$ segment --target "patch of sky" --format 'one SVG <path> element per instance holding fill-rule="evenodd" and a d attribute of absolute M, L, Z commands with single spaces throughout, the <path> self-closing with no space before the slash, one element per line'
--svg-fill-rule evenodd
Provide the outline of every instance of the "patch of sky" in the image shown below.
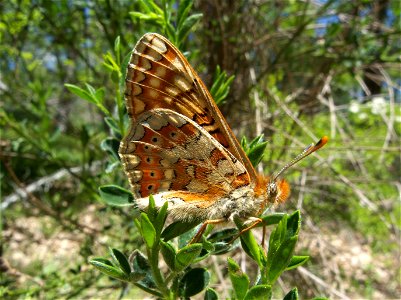
<path fill-rule="evenodd" d="M 332 24 L 340 23 L 339 22 L 340 20 L 338 15 L 328 15 L 320 17 L 316 20 L 316 24 L 318 25 L 315 31 L 316 35 L 316 36 L 320 37 L 325 35 L 327 31 L 327 28 Z"/>
<path fill-rule="evenodd" d="M 56 69 L 57 59 L 55 55 L 49 52 L 43 56 L 43 63 L 44 67 L 50 71 L 56 71 Z"/>

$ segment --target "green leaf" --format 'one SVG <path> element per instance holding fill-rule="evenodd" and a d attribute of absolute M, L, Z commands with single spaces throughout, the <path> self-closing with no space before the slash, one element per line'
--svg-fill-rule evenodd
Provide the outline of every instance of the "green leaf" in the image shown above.
<path fill-rule="evenodd" d="M 96 98 L 95 98 L 89 93 L 85 90 L 75 85 L 66 83 L 64 85 L 68 90 L 82 99 L 87 101 L 93 103 L 97 104 Z"/>
<path fill-rule="evenodd" d="M 285 236 L 287 225 L 287 223 L 288 215 L 284 215 L 282 219 L 278 224 L 276 227 L 272 232 L 270 236 L 269 243 L 269 249 L 268 256 L 272 256 L 276 252 L 279 247 Z"/>
<path fill-rule="evenodd" d="M 96 89 L 94 87 L 87 83 L 85 83 L 85 85 L 87 89 L 87 90 L 91 96 L 92 95 L 95 99 L 97 97 L 94 97 L 96 93 Z"/>
<path fill-rule="evenodd" d="M 297 300 L 299 299 L 298 295 L 298 291 L 297 288 L 293 288 L 290 292 L 287 293 L 283 299 L 284 300 Z"/>
<path fill-rule="evenodd" d="M 191 243 L 192 240 L 199 231 L 202 225 L 204 224 L 199 224 L 199 225 L 195 227 L 190 230 L 185 232 L 178 237 L 178 248 L 182 248 Z M 209 226 L 207 226 L 206 230 L 205 230 L 200 239 L 201 240 L 205 239 L 204 238 L 204 233 L 208 230 Z"/>
<path fill-rule="evenodd" d="M 264 142 L 263 139 L 264 141 L 264 134 L 262 134 L 258 136 L 253 139 L 249 144 L 249 148 L 251 149 L 257 145 Z"/>
<path fill-rule="evenodd" d="M 128 275 L 131 273 L 131 269 L 127 259 L 123 253 L 116 249 L 112 248 L 109 249 L 111 255 L 115 261 L 120 267 L 123 272 Z"/>
<path fill-rule="evenodd" d="M 202 239 L 202 244 L 203 250 L 205 250 L 210 252 L 215 250 L 214 245 L 214 244 L 206 239 Z"/>
<path fill-rule="evenodd" d="M 248 151 L 247 155 L 253 166 L 257 166 L 263 158 L 268 142 L 264 142 L 255 146 Z"/>
<path fill-rule="evenodd" d="M 112 172 L 113 170 L 121 165 L 120 162 L 121 161 L 116 161 L 112 162 L 108 161 L 106 164 L 106 166 L 105 170 L 106 174 L 108 174 Z"/>
<path fill-rule="evenodd" d="M 247 139 L 244 135 L 241 139 L 241 146 L 246 153 L 249 149 L 249 144 Z"/>
<path fill-rule="evenodd" d="M 264 261 L 265 260 L 264 255 L 264 251 L 258 243 L 255 238 L 251 232 L 251 230 L 247 230 L 247 231 L 241 234 L 240 239 L 243 250 L 260 266 L 258 267 L 262 267 L 262 261 Z M 243 224 L 242 224 L 240 219 L 237 218 L 233 220 L 237 226 L 240 230 L 244 228 Z"/>
<path fill-rule="evenodd" d="M 129 278 L 129 282 L 133 283 L 137 283 L 139 281 L 144 279 L 145 277 L 146 276 L 142 273 L 135 272 L 131 272 L 128 277 Z"/>
<path fill-rule="evenodd" d="M 110 117 L 105 117 L 104 119 L 106 123 L 111 130 L 113 134 L 113 136 L 117 139 L 121 139 L 121 133 L 117 123 L 116 120 Z"/>
<path fill-rule="evenodd" d="M 173 246 L 169 243 L 167 242 L 161 241 L 161 252 L 163 256 L 164 260 L 170 269 L 174 271 L 175 269 L 176 251 Z"/>
<path fill-rule="evenodd" d="M 92 260 L 96 260 L 98 262 L 103 263 L 110 266 L 114 266 L 112 262 L 110 260 L 103 258 L 95 258 Z"/>
<path fill-rule="evenodd" d="M 261 217 L 261 218 L 263 222 L 262 222 L 255 227 L 258 227 L 267 226 L 275 224 L 278 224 L 281 220 L 285 214 L 283 213 L 273 213 L 275 214 L 271 214 L 264 216 Z"/>
<path fill-rule="evenodd" d="M 140 224 L 141 224 L 142 236 L 148 248 L 152 248 L 154 245 L 156 241 L 156 233 L 155 229 L 148 216 L 146 213 L 141 213 Z"/>
<path fill-rule="evenodd" d="M 305 263 L 309 260 L 309 256 L 293 256 L 290 261 L 290 262 L 286 268 L 285 270 L 290 270 L 298 267 L 299 266 L 303 265 Z"/>
<path fill-rule="evenodd" d="M 238 265 L 233 259 L 229 258 L 228 259 L 228 268 L 230 277 L 236 298 L 240 300 L 244 299 L 245 296 L 249 288 L 249 284 L 250 282 L 248 276 L 242 272 L 242 271 Z"/>
<path fill-rule="evenodd" d="M 82 144 L 84 148 L 86 147 L 90 139 L 90 135 L 88 131 L 88 127 L 86 125 L 82 125 L 80 133 L 80 139 Z"/>
<path fill-rule="evenodd" d="M 125 74 L 126 71 L 131 57 L 131 53 L 127 53 L 129 54 L 126 54 L 121 64 L 120 68 L 120 72 L 121 74 Z M 120 90 L 125 90 L 125 76 L 121 76 L 120 79 L 119 84 Z M 124 101 L 121 101 L 120 105 L 124 107 L 125 107 Z"/>
<path fill-rule="evenodd" d="M 162 19 L 161 16 L 154 13 L 150 13 L 144 14 L 140 12 L 130 12 L 129 14 L 133 20 L 137 19 L 145 21 L 155 21 L 156 23 L 160 24 L 162 23 Z"/>
<path fill-rule="evenodd" d="M 117 36 L 114 43 L 114 47 L 115 55 L 117 59 L 117 64 L 119 64 L 120 55 L 121 47 L 120 40 L 120 36 Z"/>
<path fill-rule="evenodd" d="M 179 41 L 183 41 L 186 37 L 192 28 L 194 26 L 195 26 L 198 21 L 202 18 L 203 14 L 199 13 L 201 14 L 196 14 L 192 15 L 187 18 L 186 18 L 184 22 L 179 30 L 178 37 Z"/>
<path fill-rule="evenodd" d="M 252 287 L 247 293 L 244 299 L 247 300 L 259 300 L 257 299 L 264 300 L 271 299 L 272 295 L 272 290 L 270 285 L 257 285 L 253 287 Z"/>
<path fill-rule="evenodd" d="M 270 283 L 273 283 L 277 279 L 290 263 L 291 259 L 297 240 L 297 236 L 294 236 L 289 239 L 284 241 L 280 246 L 276 252 L 271 259 L 271 264 L 269 264 L 268 278 Z"/>
<path fill-rule="evenodd" d="M 103 201 L 109 205 L 122 207 L 123 206 L 131 206 L 135 205 L 134 200 L 134 199 L 131 192 L 120 187 L 115 185 L 104 185 L 99 187 L 99 193 Z"/>
<path fill-rule="evenodd" d="M 263 157 L 265 150 L 266 147 L 268 143 L 263 141 L 263 134 L 255 138 L 250 142 L 248 143 L 247 139 L 245 138 L 241 139 L 241 144 L 248 157 L 253 165 L 254 166 L 255 166 L 260 162 Z"/>
<path fill-rule="evenodd" d="M 190 10 L 191 10 L 193 2 L 191 1 L 193 0 L 183 0 L 179 2 L 179 5 L 177 13 L 177 27 L 179 30 L 182 26 L 182 24 L 188 15 Z"/>
<path fill-rule="evenodd" d="M 207 237 L 208 241 L 215 243 L 218 242 L 225 242 L 227 243 L 231 241 L 238 233 L 238 229 L 236 228 L 227 228 L 225 229 L 224 229 L 214 232 Z"/>
<path fill-rule="evenodd" d="M 144 278 L 137 283 L 142 286 L 146 289 L 152 289 L 156 288 L 156 285 L 153 278 L 151 268 L 149 264 L 148 260 L 145 255 L 143 255 L 140 251 L 136 250 L 135 250 L 131 256 L 132 260 L 132 266 L 133 270 L 135 273 L 144 275 Z"/>
<path fill-rule="evenodd" d="M 125 281 L 129 279 L 128 278 L 126 274 L 124 274 L 124 272 L 117 268 L 106 263 L 105 263 L 104 259 L 100 259 L 96 258 L 89 261 L 90 265 L 91 264 L 103 273 L 111 277 L 116 279 Z"/>
<path fill-rule="evenodd" d="M 210 95 L 211 93 L 212 97 L 217 105 L 221 104 L 224 101 L 228 94 L 230 89 L 230 86 L 235 77 L 236 76 L 232 76 L 228 77 L 226 72 L 221 70 L 220 66 L 217 66 L 215 72 L 212 86 L 210 90 Z"/>
<path fill-rule="evenodd" d="M 156 218 L 154 224 L 157 233 L 159 237 L 159 235 L 163 228 L 165 221 L 167 217 L 168 202 L 165 202 L 161 208 L 159 210 Z"/>
<path fill-rule="evenodd" d="M 97 103 L 102 103 L 104 99 L 105 91 L 105 89 L 103 88 L 99 88 L 99 89 L 95 91 L 94 95 L 97 101 Z"/>
<path fill-rule="evenodd" d="M 297 235 L 298 235 L 300 229 L 301 223 L 300 211 L 298 210 L 297 210 L 288 218 L 287 223 L 287 235 L 290 237 Z"/>
<path fill-rule="evenodd" d="M 199 221 L 195 221 L 191 222 L 175 222 L 166 227 L 163 231 L 161 235 L 161 237 L 165 240 L 163 241 L 168 241 L 192 229 L 200 223 Z"/>
<path fill-rule="evenodd" d="M 207 288 L 205 293 L 204 300 L 217 300 L 219 299 L 218 295 L 215 290 L 211 288 Z"/>
<path fill-rule="evenodd" d="M 120 143 L 119 140 L 116 139 L 111 137 L 108 137 L 103 140 L 100 145 L 101 149 L 110 154 L 115 160 L 119 160 L 118 150 L 119 148 Z"/>
<path fill-rule="evenodd" d="M 236 248 L 238 248 L 240 243 L 237 241 L 234 242 L 229 244 L 225 242 L 217 242 L 213 244 L 214 248 L 214 249 L 211 253 L 211 254 L 216 255 L 221 255 L 230 252 Z"/>
<path fill-rule="evenodd" d="M 182 270 L 189 266 L 199 255 L 202 249 L 202 244 L 198 243 L 194 243 L 196 244 L 191 244 L 184 247 L 179 250 L 176 255 L 175 264 L 175 269 L 178 270 Z"/>
<path fill-rule="evenodd" d="M 197 294 L 206 288 L 209 282 L 210 278 L 210 274 L 206 269 L 202 268 L 195 268 L 188 271 L 183 277 L 180 281 L 179 288 L 179 293 L 180 297 L 187 298 L 193 296 Z"/>
<path fill-rule="evenodd" d="M 153 195 L 149 195 L 148 200 L 147 214 L 149 219 L 152 223 L 155 222 L 157 215 L 158 214 L 155 202 Z"/>
<path fill-rule="evenodd" d="M 149 11 L 149 12 L 153 12 L 158 15 L 162 16 L 163 14 L 163 10 L 159 7 L 157 3 L 156 3 L 152 0 L 153 1 L 145 0 L 140 0 L 141 3 L 148 7 Z"/>
<path fill-rule="evenodd" d="M 290 216 L 284 215 L 283 217 L 271 234 L 269 244 L 268 258 L 266 267 L 269 283 L 273 283 L 290 264 L 294 249 L 297 241 L 300 224 L 300 216 L 299 211 L 297 211 Z M 299 263 L 302 264 L 305 257 L 293 261 L 294 263 L 293 268 Z"/>

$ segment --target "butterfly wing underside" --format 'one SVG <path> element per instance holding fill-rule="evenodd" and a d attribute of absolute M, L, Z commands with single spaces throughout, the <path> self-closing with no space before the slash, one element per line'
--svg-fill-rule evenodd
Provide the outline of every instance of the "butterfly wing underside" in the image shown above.
<path fill-rule="evenodd" d="M 255 171 L 214 102 L 210 94 L 201 80 L 178 49 L 162 36 L 154 33 L 143 35 L 135 47 L 127 70 L 125 100 L 131 123 L 128 133 L 122 141 L 119 152 L 135 198 L 147 198 L 150 194 L 159 195 L 165 199 L 180 199 L 187 203 L 191 202 L 200 207 L 207 207 L 220 197 L 239 187 L 252 184 L 256 179 Z"/>

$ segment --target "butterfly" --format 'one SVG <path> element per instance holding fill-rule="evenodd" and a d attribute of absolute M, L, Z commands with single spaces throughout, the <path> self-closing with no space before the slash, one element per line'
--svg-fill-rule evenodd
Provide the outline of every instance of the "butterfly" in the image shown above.
<path fill-rule="evenodd" d="M 290 189 L 289 184 L 280 176 L 287 168 L 325 145 L 329 139 L 325 136 L 317 143 L 308 147 L 274 176 L 267 176 L 257 173 L 222 115 L 205 85 L 184 56 L 168 39 L 156 33 L 147 33 L 137 43 L 132 53 L 127 69 L 126 79 L 125 102 L 130 121 L 130 127 L 119 148 L 119 152 L 124 170 L 129 180 L 136 204 L 140 210 L 146 210 L 149 203 L 148 197 L 153 194 L 157 208 L 168 202 L 168 212 L 176 221 L 203 223 L 193 240 L 198 241 L 208 224 L 228 223 L 238 217 L 249 225 L 245 230 L 252 228 L 262 220 L 257 217 L 270 205 L 288 199 Z"/>

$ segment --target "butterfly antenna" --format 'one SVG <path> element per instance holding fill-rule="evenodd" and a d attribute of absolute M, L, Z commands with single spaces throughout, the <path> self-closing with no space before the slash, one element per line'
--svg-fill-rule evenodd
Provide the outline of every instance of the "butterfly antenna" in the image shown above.
<path fill-rule="evenodd" d="M 311 154 L 321 148 L 328 142 L 328 138 L 327 136 L 323 136 L 316 144 L 311 144 L 307 147 L 298 155 L 292 160 L 283 167 L 277 174 L 273 176 L 273 181 L 277 181 L 275 180 L 284 172 L 289 168 L 298 162 Z"/>

